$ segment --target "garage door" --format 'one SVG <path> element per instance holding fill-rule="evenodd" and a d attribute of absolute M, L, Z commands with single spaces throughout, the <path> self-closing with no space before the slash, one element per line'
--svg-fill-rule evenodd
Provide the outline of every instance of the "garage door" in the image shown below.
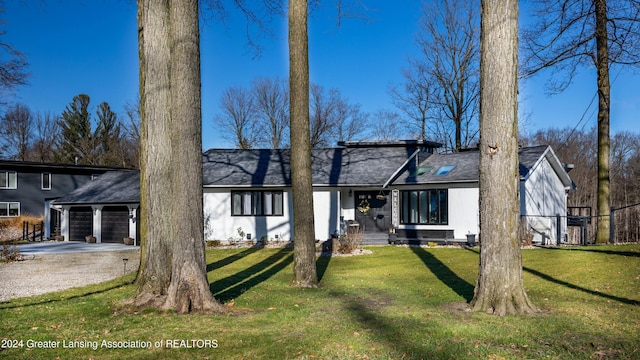
<path fill-rule="evenodd" d="M 102 208 L 102 242 L 113 243 L 123 243 L 124 237 L 129 237 L 129 209 L 125 206 L 112 206 Z"/>
<path fill-rule="evenodd" d="M 85 236 L 93 234 L 93 215 L 91 207 L 72 207 L 69 211 L 69 240 L 74 241 L 85 241 Z"/>

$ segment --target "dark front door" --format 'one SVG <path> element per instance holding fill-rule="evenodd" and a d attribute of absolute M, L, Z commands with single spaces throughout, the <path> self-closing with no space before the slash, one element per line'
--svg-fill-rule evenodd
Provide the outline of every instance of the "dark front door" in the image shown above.
<path fill-rule="evenodd" d="M 110 207 L 104 207 L 102 211 L 102 237 L 101 241 L 107 243 L 123 243 L 124 237 L 129 237 L 129 211 L 127 206 L 112 206 Z"/>
<path fill-rule="evenodd" d="M 360 225 L 361 230 L 368 233 L 373 233 L 382 232 L 387 233 L 391 223 L 391 200 L 389 191 L 357 191 L 354 193 L 355 199 L 355 219 Z"/>
<path fill-rule="evenodd" d="M 69 240 L 74 241 L 85 241 L 85 237 L 88 235 L 92 235 L 93 229 L 93 213 L 91 207 L 72 207 L 69 211 Z"/>

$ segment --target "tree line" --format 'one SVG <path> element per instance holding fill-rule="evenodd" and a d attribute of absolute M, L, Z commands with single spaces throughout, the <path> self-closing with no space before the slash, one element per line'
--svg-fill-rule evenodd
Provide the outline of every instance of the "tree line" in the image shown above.
<path fill-rule="evenodd" d="M 219 101 L 220 112 L 214 116 L 214 125 L 221 128 L 225 139 L 241 149 L 260 148 L 287 148 L 290 143 L 289 130 L 290 126 L 288 81 L 266 77 L 254 79 L 249 88 L 234 86 L 227 88 L 223 91 Z M 339 141 L 359 140 L 369 136 L 373 133 L 368 127 L 369 114 L 362 111 L 359 104 L 352 103 L 336 88 L 327 89 L 317 84 L 311 84 L 309 108 L 310 114 L 310 143 L 313 148 L 333 146 Z"/>
<path fill-rule="evenodd" d="M 140 137 L 137 105 L 125 105 L 127 122 L 123 121 L 111 108 L 107 102 L 101 102 L 93 114 L 89 96 L 85 94 L 78 94 L 59 116 L 52 113 L 35 113 L 26 105 L 21 103 L 11 104 L 0 118 L 0 148 L 4 158 L 23 161 L 48 162 L 91 165 L 118 166 L 132 168 L 138 168 L 139 146 Z"/>

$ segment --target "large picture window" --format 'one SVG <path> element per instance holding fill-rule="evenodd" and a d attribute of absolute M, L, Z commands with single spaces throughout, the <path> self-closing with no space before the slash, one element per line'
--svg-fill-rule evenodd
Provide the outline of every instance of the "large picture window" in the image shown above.
<path fill-rule="evenodd" d="M 17 187 L 17 174 L 16 172 L 8 171 L 0 171 L 0 189 L 16 189 Z"/>
<path fill-rule="evenodd" d="M 262 216 L 283 216 L 283 195 L 282 191 L 233 191 L 231 194 L 231 207 L 233 216 L 253 215 Z"/>
<path fill-rule="evenodd" d="M 0 217 L 16 217 L 20 216 L 20 203 L 18 202 L 0 202 Z"/>
<path fill-rule="evenodd" d="M 410 190 L 401 192 L 401 224 L 439 224 L 444 225 L 448 224 L 448 193 L 446 189 L 435 189 L 431 190 Z"/>

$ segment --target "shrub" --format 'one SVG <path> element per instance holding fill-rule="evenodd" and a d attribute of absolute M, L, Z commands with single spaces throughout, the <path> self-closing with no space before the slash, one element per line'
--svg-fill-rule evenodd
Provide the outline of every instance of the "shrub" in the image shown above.
<path fill-rule="evenodd" d="M 217 247 L 221 246 L 221 240 L 207 240 L 206 242 L 206 246 L 209 247 Z"/>
<path fill-rule="evenodd" d="M 348 234 L 344 234 L 339 237 L 339 241 L 340 245 L 339 252 L 345 254 L 349 254 L 356 250 L 361 244 L 363 240 L 364 236 L 362 230 L 354 230 L 346 232 Z"/>
<path fill-rule="evenodd" d="M 11 262 L 16 261 L 20 258 L 20 252 L 18 247 L 14 244 L 10 245 L 9 244 L 5 244 L 2 246 L 2 250 L 0 254 L 0 258 L 5 261 L 7 262 Z"/>

